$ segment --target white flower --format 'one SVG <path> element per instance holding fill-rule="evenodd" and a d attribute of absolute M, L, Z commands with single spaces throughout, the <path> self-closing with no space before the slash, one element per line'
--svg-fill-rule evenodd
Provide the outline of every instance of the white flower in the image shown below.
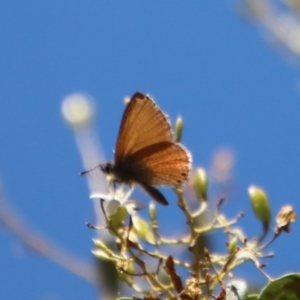
<path fill-rule="evenodd" d="M 111 190 L 111 192 L 107 194 L 103 194 L 95 193 L 90 195 L 91 200 L 92 199 L 101 199 L 105 200 L 104 207 L 106 213 L 109 217 L 115 214 L 120 206 L 124 206 L 130 215 L 134 215 L 136 212 L 144 207 L 141 203 L 137 202 L 138 201 L 129 200 L 127 199 L 131 196 L 133 189 L 134 188 L 130 188 L 126 193 L 122 187 L 121 187 L 112 192 Z"/>

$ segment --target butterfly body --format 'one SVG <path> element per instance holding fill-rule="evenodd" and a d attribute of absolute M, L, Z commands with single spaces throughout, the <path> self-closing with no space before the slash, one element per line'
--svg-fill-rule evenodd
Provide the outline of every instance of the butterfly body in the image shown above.
<path fill-rule="evenodd" d="M 153 186 L 161 185 L 175 187 L 181 187 L 187 179 L 189 175 L 191 167 L 191 157 L 188 151 L 180 144 L 174 142 L 170 123 L 166 117 L 151 98 L 140 93 L 135 93 L 131 98 L 127 105 L 121 123 L 115 153 L 114 164 L 108 163 L 100 165 L 100 169 L 106 174 L 113 175 L 115 181 L 129 185 L 136 184 L 140 186 L 155 200 L 164 205 L 169 204 L 162 193 Z"/>

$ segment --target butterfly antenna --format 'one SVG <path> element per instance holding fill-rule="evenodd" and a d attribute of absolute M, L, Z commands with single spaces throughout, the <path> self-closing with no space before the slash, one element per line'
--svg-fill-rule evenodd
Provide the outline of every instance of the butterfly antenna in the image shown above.
<path fill-rule="evenodd" d="M 100 168 L 100 165 L 97 165 L 97 166 L 89 170 L 80 172 L 79 175 L 81 176 L 85 175 L 98 168 Z"/>
<path fill-rule="evenodd" d="M 114 195 L 113 196 L 113 198 L 115 197 L 116 185 L 117 184 L 115 179 L 110 178 L 109 181 L 109 190 L 110 194 Z"/>

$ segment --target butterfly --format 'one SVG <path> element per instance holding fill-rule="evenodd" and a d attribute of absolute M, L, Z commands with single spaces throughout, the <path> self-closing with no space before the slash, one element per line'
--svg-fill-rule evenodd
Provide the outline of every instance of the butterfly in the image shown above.
<path fill-rule="evenodd" d="M 100 168 L 103 173 L 113 176 L 114 181 L 128 185 L 138 185 L 155 200 L 162 205 L 168 205 L 166 198 L 155 186 L 168 186 L 177 188 L 182 186 L 188 178 L 191 170 L 191 156 L 187 149 L 178 143 L 174 142 L 171 126 L 166 115 L 160 109 L 150 97 L 137 91 L 130 99 L 125 109 L 121 122 L 114 155 L 114 163 L 109 163 L 101 164 Z"/>

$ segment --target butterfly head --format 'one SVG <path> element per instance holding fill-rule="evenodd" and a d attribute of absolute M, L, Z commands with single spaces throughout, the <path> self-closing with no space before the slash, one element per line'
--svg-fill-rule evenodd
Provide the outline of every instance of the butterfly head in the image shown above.
<path fill-rule="evenodd" d="M 105 174 L 110 175 L 114 173 L 114 165 L 111 163 L 104 163 L 106 164 L 101 164 L 100 167 L 101 171 Z"/>

